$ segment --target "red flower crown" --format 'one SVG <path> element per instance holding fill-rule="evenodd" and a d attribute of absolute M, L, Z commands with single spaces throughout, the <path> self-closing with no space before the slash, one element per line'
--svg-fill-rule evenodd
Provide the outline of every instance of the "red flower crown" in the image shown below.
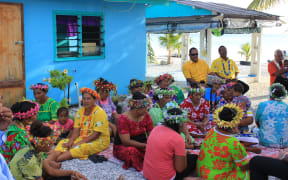
<path fill-rule="evenodd" d="M 167 79 L 171 81 L 172 83 L 174 81 L 174 77 L 170 74 L 166 73 L 164 74 L 163 74 L 155 78 L 154 82 L 157 84 L 161 83 L 159 82 L 165 79 Z"/>
<path fill-rule="evenodd" d="M 34 102 L 31 101 L 31 103 L 35 104 L 35 107 L 30 109 L 30 110 L 26 112 L 22 112 L 21 114 L 21 112 L 13 113 L 13 116 L 19 119 L 24 119 L 29 118 L 33 116 L 38 113 L 39 109 L 39 107 L 38 103 Z"/>
<path fill-rule="evenodd" d="M 89 88 L 85 87 L 84 87 L 80 89 L 81 94 L 85 93 L 89 93 L 90 94 L 94 97 L 99 100 L 100 99 L 100 95 L 95 91 Z"/>
<path fill-rule="evenodd" d="M 97 90 L 98 89 L 108 89 L 110 91 L 116 90 L 116 86 L 111 82 L 108 84 L 101 84 L 103 83 L 99 80 L 95 80 L 94 83 L 94 84 Z"/>

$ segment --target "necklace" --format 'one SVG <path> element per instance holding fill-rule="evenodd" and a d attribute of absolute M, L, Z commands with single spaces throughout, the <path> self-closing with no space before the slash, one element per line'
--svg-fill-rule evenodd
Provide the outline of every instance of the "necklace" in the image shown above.
<path fill-rule="evenodd" d="M 228 63 L 229 69 L 228 73 L 226 72 L 223 60 L 222 61 L 223 71 L 226 76 L 229 76 L 230 72 L 230 62 L 229 58 L 227 59 Z"/>

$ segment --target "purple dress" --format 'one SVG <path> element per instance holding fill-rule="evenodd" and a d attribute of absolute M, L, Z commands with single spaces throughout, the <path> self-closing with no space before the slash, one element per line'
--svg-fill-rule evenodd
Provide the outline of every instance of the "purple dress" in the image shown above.
<path fill-rule="evenodd" d="M 96 103 L 99 107 L 100 106 L 106 113 L 109 121 L 111 121 L 112 115 L 112 113 L 116 112 L 116 107 L 114 103 L 112 101 L 111 97 L 108 97 L 105 101 L 97 100 Z"/>

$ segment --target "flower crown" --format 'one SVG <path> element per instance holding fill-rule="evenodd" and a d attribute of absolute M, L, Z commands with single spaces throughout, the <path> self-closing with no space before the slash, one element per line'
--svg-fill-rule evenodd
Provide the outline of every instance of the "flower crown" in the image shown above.
<path fill-rule="evenodd" d="M 225 79 L 218 78 L 214 78 L 212 81 L 213 85 L 214 83 L 217 84 L 225 84 Z"/>
<path fill-rule="evenodd" d="M 155 83 L 152 81 L 145 81 L 144 84 L 144 89 L 149 85 L 153 85 Z"/>
<path fill-rule="evenodd" d="M 281 101 L 283 99 L 287 96 L 287 91 L 283 85 L 279 83 L 274 83 L 274 85 L 273 83 L 269 89 L 270 98 L 271 98 L 277 101 Z M 274 94 L 275 92 L 275 87 L 276 87 L 279 86 L 281 87 L 284 94 L 282 95 L 284 96 L 278 97 Z"/>
<path fill-rule="evenodd" d="M 182 110 L 182 114 L 177 115 L 173 115 L 169 114 L 168 113 L 169 110 L 175 108 L 179 108 L 179 107 L 176 103 L 170 102 L 166 104 L 164 108 L 163 113 L 164 121 L 168 121 L 170 123 L 176 123 L 178 124 L 186 121 L 187 117 L 187 115 L 186 111 L 185 111 L 181 109 Z"/>
<path fill-rule="evenodd" d="M 217 126 L 221 128 L 233 128 L 238 126 L 242 118 L 244 113 L 243 112 L 242 108 L 241 108 L 235 104 L 229 103 L 231 104 L 226 104 L 223 106 L 215 110 L 214 114 L 213 115 L 213 121 L 216 122 Z M 225 107 L 235 110 L 237 114 L 236 115 L 232 120 L 233 121 L 229 121 L 221 120 L 219 116 L 220 113 L 224 108 Z"/>
<path fill-rule="evenodd" d="M 50 145 L 55 143 L 53 142 L 55 142 L 51 136 L 51 135 L 47 137 L 41 137 L 31 136 L 29 137 L 29 141 L 35 145 L 42 147 L 46 146 L 44 145 Z"/>
<path fill-rule="evenodd" d="M 103 84 L 100 80 L 96 80 L 95 79 L 94 84 L 96 87 L 96 89 L 108 89 L 110 91 L 116 90 L 116 86 L 111 82 L 107 84 Z"/>
<path fill-rule="evenodd" d="M 164 97 L 162 96 L 168 95 L 173 96 L 171 95 L 175 95 L 178 93 L 174 90 L 168 89 L 156 89 L 154 92 L 154 94 L 158 96 L 159 99 L 160 97 L 160 99 Z"/>
<path fill-rule="evenodd" d="M 130 84 L 128 88 L 130 89 L 138 87 L 143 87 L 143 81 L 141 80 L 134 80 L 136 81 L 132 81 Z"/>
<path fill-rule="evenodd" d="M 132 109 L 136 108 L 137 109 L 147 107 L 149 103 L 148 102 L 146 99 L 137 100 L 131 99 L 130 98 L 128 106 Z"/>
<path fill-rule="evenodd" d="M 38 113 L 39 109 L 39 107 L 38 103 L 34 102 L 31 101 L 31 103 L 35 104 L 35 107 L 30 109 L 31 110 L 29 110 L 25 112 L 21 112 L 13 113 L 13 115 L 15 118 L 22 119 L 30 118 L 31 117 Z"/>
<path fill-rule="evenodd" d="M 191 88 L 190 91 L 192 93 L 204 93 L 205 91 L 206 90 L 202 87 L 198 88 Z"/>
<path fill-rule="evenodd" d="M 155 78 L 154 82 L 157 84 L 161 83 L 159 82 L 165 79 L 167 79 L 171 81 L 172 83 L 174 81 L 174 77 L 170 74 L 166 73 L 167 74 L 159 75 L 159 76 Z"/>
<path fill-rule="evenodd" d="M 30 89 L 34 90 L 35 89 L 48 90 L 49 88 L 49 86 L 45 84 L 41 85 L 42 84 L 32 84 L 30 87 Z"/>
<path fill-rule="evenodd" d="M 90 94 L 97 99 L 100 99 L 100 95 L 95 91 L 89 88 L 85 87 L 84 87 L 80 89 L 81 94 L 85 93 L 89 93 Z"/>

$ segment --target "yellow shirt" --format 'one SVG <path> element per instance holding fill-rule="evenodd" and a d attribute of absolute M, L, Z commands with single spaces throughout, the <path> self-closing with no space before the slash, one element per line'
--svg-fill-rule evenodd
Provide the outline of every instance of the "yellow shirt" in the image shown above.
<path fill-rule="evenodd" d="M 235 78 L 235 74 L 236 72 L 239 73 L 239 72 L 238 68 L 236 64 L 233 60 L 228 58 L 228 60 L 226 61 L 220 57 L 221 58 L 217 58 L 219 59 L 214 60 L 211 66 L 211 71 L 214 72 L 215 72 L 222 77 L 230 79 L 234 79 Z M 224 64 L 224 68 L 223 70 L 223 66 Z"/>
<path fill-rule="evenodd" d="M 182 71 L 186 79 L 191 78 L 196 81 L 199 82 L 203 80 L 206 82 L 207 82 L 207 76 L 210 71 L 208 64 L 204 60 L 198 59 L 198 63 L 197 61 L 196 63 L 191 60 L 187 61 L 184 65 L 183 64 Z"/>

